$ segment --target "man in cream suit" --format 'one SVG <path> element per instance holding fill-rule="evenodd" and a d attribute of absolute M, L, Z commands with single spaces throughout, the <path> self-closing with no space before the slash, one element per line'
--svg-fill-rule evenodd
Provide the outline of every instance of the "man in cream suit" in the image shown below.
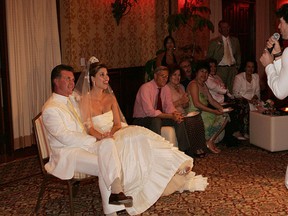
<path fill-rule="evenodd" d="M 288 48 L 285 48 L 283 52 L 282 51 L 278 40 L 276 40 L 272 35 L 269 39 L 262 55 L 260 59 L 261 62 L 265 68 L 268 84 L 271 89 L 277 98 L 282 99 L 286 98 L 288 95 Z M 283 4 L 276 12 L 277 17 L 280 19 L 278 27 L 280 31 L 283 40 L 288 40 L 288 4 Z M 288 167 L 287 165 L 285 180 L 285 184 L 288 190 Z M 271 52 L 268 51 L 267 48 L 271 49 Z"/>
<path fill-rule="evenodd" d="M 45 166 L 46 170 L 53 175 L 61 179 L 71 179 L 75 172 L 85 173 L 99 177 L 99 185 L 101 193 L 104 213 L 108 215 L 117 215 L 116 212 L 125 208 L 124 204 L 132 205 L 132 197 L 124 195 L 120 180 L 121 172 L 121 166 L 113 138 L 107 138 L 96 142 L 96 138 L 87 134 L 79 118 L 79 111 L 73 98 L 71 95 L 75 86 L 74 79 L 73 68 L 66 65 L 58 65 L 52 70 L 51 77 L 51 81 L 53 94 L 44 105 L 42 112 L 43 122 L 46 129 L 49 142 L 51 149 L 50 160 Z"/>
<path fill-rule="evenodd" d="M 208 48 L 207 54 L 207 58 L 213 58 L 217 60 L 217 75 L 219 75 L 227 88 L 231 93 L 233 89 L 233 84 L 235 75 L 237 74 L 241 64 L 241 57 L 240 44 L 238 38 L 230 36 L 230 26 L 227 21 L 221 20 L 218 24 L 218 28 L 220 35 L 210 41 Z"/>

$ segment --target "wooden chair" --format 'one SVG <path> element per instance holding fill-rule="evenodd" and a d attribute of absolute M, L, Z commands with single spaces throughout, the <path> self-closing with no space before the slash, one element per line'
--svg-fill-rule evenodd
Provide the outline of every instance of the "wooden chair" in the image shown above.
<path fill-rule="evenodd" d="M 47 172 L 44 166 L 49 160 L 50 148 L 46 133 L 46 130 L 43 124 L 42 119 L 42 113 L 39 113 L 32 121 L 35 138 L 38 150 L 41 168 L 43 173 L 44 177 L 38 197 L 37 202 L 35 209 L 36 215 L 40 207 L 41 200 L 43 199 L 43 196 L 46 189 L 49 185 L 49 188 L 66 189 L 62 187 L 56 187 L 55 181 L 62 183 L 66 183 L 69 194 L 70 211 L 70 215 L 74 215 L 74 211 L 73 198 L 76 194 L 78 190 L 80 181 L 87 180 L 87 179 L 96 178 L 95 176 L 90 176 L 86 174 L 79 173 L 75 173 L 73 178 L 68 180 L 62 180 L 52 175 Z"/>

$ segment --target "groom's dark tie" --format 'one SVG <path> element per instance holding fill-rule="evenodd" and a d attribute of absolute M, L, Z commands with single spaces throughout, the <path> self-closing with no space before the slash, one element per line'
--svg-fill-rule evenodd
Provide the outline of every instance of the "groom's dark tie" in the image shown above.
<path fill-rule="evenodd" d="M 158 88 L 159 92 L 158 91 L 157 105 L 157 110 L 160 110 L 162 113 L 162 107 L 161 92 L 161 88 Z"/>

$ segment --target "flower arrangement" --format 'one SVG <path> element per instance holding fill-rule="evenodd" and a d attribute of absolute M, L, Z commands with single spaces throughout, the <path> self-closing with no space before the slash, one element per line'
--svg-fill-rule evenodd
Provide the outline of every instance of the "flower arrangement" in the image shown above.
<path fill-rule="evenodd" d="M 263 104 L 263 110 L 265 110 L 261 113 L 268 115 L 274 115 L 276 110 L 274 106 L 274 101 L 270 99 L 267 99 Z"/>

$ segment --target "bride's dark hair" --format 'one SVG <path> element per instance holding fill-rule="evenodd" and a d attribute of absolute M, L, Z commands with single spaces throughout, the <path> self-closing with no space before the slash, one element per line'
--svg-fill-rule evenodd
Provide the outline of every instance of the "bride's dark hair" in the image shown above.
<path fill-rule="evenodd" d="M 101 68 L 104 68 L 108 70 L 108 67 L 104 64 L 98 63 L 100 62 L 94 62 L 96 63 L 92 63 L 89 68 L 89 76 L 90 82 L 90 86 L 91 88 L 93 84 L 91 78 L 92 77 L 94 77 Z"/>

